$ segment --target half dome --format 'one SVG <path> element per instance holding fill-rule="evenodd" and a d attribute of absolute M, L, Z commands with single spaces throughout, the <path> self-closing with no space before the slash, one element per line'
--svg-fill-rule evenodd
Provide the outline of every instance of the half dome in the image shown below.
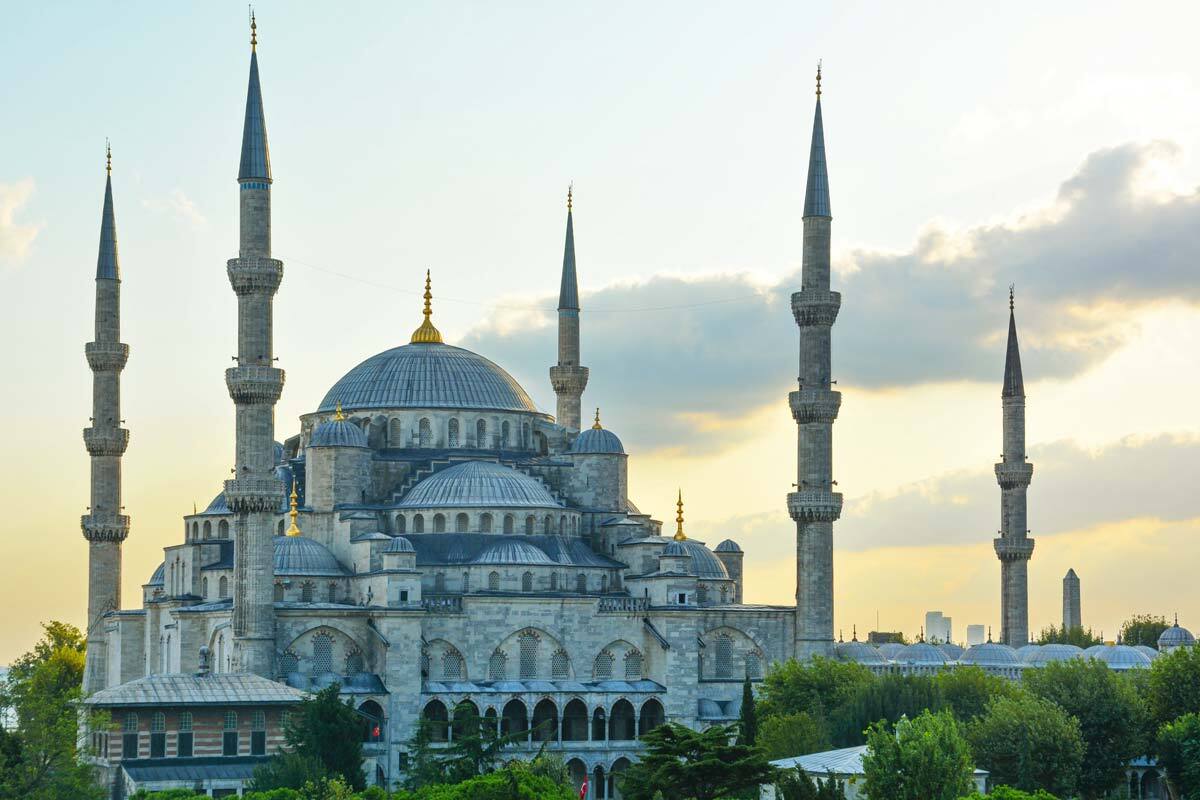
<path fill-rule="evenodd" d="M 548 508 L 558 510 L 564 508 L 540 481 L 526 474 L 494 462 L 468 461 L 436 473 L 416 484 L 400 501 L 398 508 L 480 507 L 503 508 Z"/>

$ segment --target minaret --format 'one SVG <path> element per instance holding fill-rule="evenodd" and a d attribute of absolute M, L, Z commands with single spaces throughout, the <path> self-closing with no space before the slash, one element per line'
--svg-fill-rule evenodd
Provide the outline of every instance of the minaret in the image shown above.
<path fill-rule="evenodd" d="M 1080 580 L 1072 567 L 1063 579 L 1063 627 L 1064 631 L 1082 627 L 1081 614 Z"/>
<path fill-rule="evenodd" d="M 86 358 L 93 373 L 93 400 L 91 426 L 83 430 L 83 438 L 91 460 L 90 509 L 81 519 L 82 533 L 89 543 L 87 638 L 86 666 L 83 681 L 85 694 L 105 686 L 105 645 L 100 628 L 100 620 L 106 612 L 120 607 L 121 585 L 121 549 L 129 529 L 129 517 L 122 514 L 121 485 L 121 459 L 128 442 L 128 430 L 121 427 L 120 394 L 120 376 L 128 357 L 128 345 L 120 342 L 120 276 L 111 176 L 111 148 L 106 148 L 106 180 L 96 275 L 95 340 L 85 345 Z"/>
<path fill-rule="evenodd" d="M 557 423 L 573 431 L 579 431 L 581 426 L 581 396 L 587 384 L 589 369 L 580 365 L 580 337 L 578 292 L 572 216 L 573 190 L 568 188 L 566 233 L 558 310 L 558 364 L 550 369 L 550 379 L 557 398 Z"/>
<path fill-rule="evenodd" d="M 821 108 L 821 70 L 818 64 L 816 100 L 803 218 L 802 288 L 791 297 L 793 315 L 799 328 L 799 363 L 798 390 L 789 394 L 789 403 L 798 428 L 797 475 L 796 490 L 788 495 L 788 510 L 797 527 L 797 564 L 795 657 L 802 659 L 831 654 L 833 645 L 833 567 L 832 546 L 833 522 L 841 516 L 842 494 L 833 491 L 832 468 L 832 426 L 840 408 L 841 393 L 831 390 L 831 329 L 840 308 L 841 294 L 830 290 L 831 216 Z"/>
<path fill-rule="evenodd" d="M 1029 643 L 1028 616 L 1028 563 L 1034 548 L 1034 540 L 1028 537 L 1026 492 L 1031 480 L 1033 466 L 1025 458 L 1025 396 L 1015 320 L 1013 294 L 1010 286 L 1010 314 L 1002 398 L 1003 420 L 1003 460 L 995 465 L 995 473 L 1001 489 L 1001 535 L 994 542 L 995 551 L 1001 563 L 1001 642 L 1015 648 Z"/>
<path fill-rule="evenodd" d="M 225 495 L 235 518 L 234 614 L 234 670 L 269 677 L 274 675 L 273 521 L 285 489 L 274 476 L 274 408 L 284 384 L 284 372 L 274 366 L 272 339 L 272 301 L 283 276 L 282 262 L 271 257 L 271 173 L 256 50 L 256 25 L 252 17 L 252 50 L 238 183 L 240 199 L 240 256 L 227 262 L 227 273 L 238 300 L 238 366 L 226 370 L 226 382 L 236 410 L 236 456 L 234 477 L 225 482 Z"/>

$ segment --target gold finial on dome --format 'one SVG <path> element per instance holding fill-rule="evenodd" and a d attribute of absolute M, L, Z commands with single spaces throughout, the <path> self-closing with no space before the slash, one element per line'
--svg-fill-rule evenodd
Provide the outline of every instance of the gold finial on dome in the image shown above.
<path fill-rule="evenodd" d="M 597 430 L 601 430 L 602 426 L 600 422 L 600 410 L 597 406 L 595 413 L 594 423 L 591 429 Z"/>
<path fill-rule="evenodd" d="M 342 410 L 342 405 L 340 400 L 337 400 L 335 408 L 334 421 L 344 421 L 346 418 Z"/>
<path fill-rule="evenodd" d="M 427 269 L 424 297 L 424 320 L 420 327 L 414 332 L 411 338 L 411 343 L 442 343 L 442 337 L 440 333 L 432 323 L 431 318 L 432 313 L 431 306 L 432 297 L 430 271 Z"/>
<path fill-rule="evenodd" d="M 675 541 L 683 542 L 687 540 L 683 527 L 684 518 L 683 513 L 683 504 L 681 490 L 680 488 L 677 501 L 677 515 L 676 519 L 677 525 L 677 529 L 673 537 Z"/>
<path fill-rule="evenodd" d="M 297 524 L 298 513 L 297 506 L 298 497 L 296 481 L 294 479 L 289 499 L 290 501 L 290 508 L 289 515 L 291 519 L 291 523 L 286 533 L 287 536 L 300 536 L 301 532 Z"/>

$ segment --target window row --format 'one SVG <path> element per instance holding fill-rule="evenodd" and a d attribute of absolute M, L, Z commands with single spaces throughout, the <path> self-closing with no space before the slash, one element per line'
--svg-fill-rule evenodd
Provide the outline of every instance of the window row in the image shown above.
<path fill-rule="evenodd" d="M 513 514 L 505 514 L 498 520 L 490 513 L 478 514 L 473 521 L 471 515 L 461 512 L 454 515 L 452 519 L 446 514 L 436 513 L 429 517 L 421 513 L 409 515 L 399 514 L 394 518 L 394 529 L 397 534 L 430 532 L 437 533 L 449 532 L 451 524 L 453 532 L 462 533 L 470 532 L 516 534 L 574 535 L 579 533 L 579 518 L 574 516 L 546 514 L 540 518 L 533 514 L 525 515 L 523 519 Z"/>
<path fill-rule="evenodd" d="M 139 714 L 135 712 L 128 712 L 123 715 L 121 725 L 121 759 L 132 759 L 141 757 L 168 758 L 168 735 L 166 713 L 160 712 L 151 713 L 148 732 L 141 728 Z M 195 733 L 193 713 L 184 711 L 175 715 L 174 748 L 171 757 L 186 758 L 195 755 Z M 241 754 L 241 734 L 238 723 L 238 711 L 225 711 L 221 718 L 221 755 L 233 757 Z M 267 731 L 265 711 L 253 711 L 250 717 L 250 755 L 265 755 Z M 143 750 L 142 743 L 147 742 L 148 749 Z M 107 752 L 107 741 L 102 747 Z"/>
<path fill-rule="evenodd" d="M 498 732 L 502 736 L 522 737 L 531 742 L 608 741 L 633 741 L 665 723 L 665 711 L 659 699 L 651 698 L 643 702 L 639 712 L 628 699 L 620 698 L 608 712 L 603 706 L 590 710 L 580 698 L 574 698 L 565 705 L 561 714 L 554 700 L 545 697 L 534 705 L 531 715 L 527 705 L 520 699 L 510 700 L 499 712 L 490 706 L 481 717 L 475 702 L 466 699 L 454 706 L 452 717 L 446 704 L 438 699 L 431 700 L 421 712 L 427 722 L 431 739 L 435 742 L 453 742 L 456 737 L 479 735 L 481 729 Z"/>
<path fill-rule="evenodd" d="M 193 520 L 190 525 L 190 539 L 194 541 L 204 539 L 213 539 L 214 527 L 211 520 L 204 520 L 203 523 Z M 217 539 L 226 539 L 230 538 L 230 526 L 228 520 L 222 519 L 217 522 L 215 529 Z M 188 534 L 187 529 L 184 534 Z"/>

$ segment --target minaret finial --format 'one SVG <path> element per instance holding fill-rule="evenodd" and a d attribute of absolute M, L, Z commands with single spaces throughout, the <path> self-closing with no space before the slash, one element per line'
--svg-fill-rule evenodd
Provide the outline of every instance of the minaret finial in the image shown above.
<path fill-rule="evenodd" d="M 852 641 L 856 642 L 858 641 L 857 639 L 856 624 L 855 624 L 853 625 L 852 626 Z"/>
<path fill-rule="evenodd" d="M 297 519 L 298 515 L 297 506 L 298 495 L 297 490 L 297 484 L 294 478 L 289 500 L 290 504 L 289 515 L 291 519 L 291 523 L 286 533 L 287 536 L 300 536 L 301 532 L 297 524 Z"/>
<path fill-rule="evenodd" d="M 343 412 L 342 408 L 342 404 L 340 400 L 336 401 L 334 420 L 337 421 L 344 421 L 346 418 Z"/>
<path fill-rule="evenodd" d="M 988 643 L 992 643 L 992 629 L 990 625 L 988 627 L 988 636 L 987 641 Z"/>
<path fill-rule="evenodd" d="M 1014 299 L 1015 291 L 1015 284 L 1010 284 L 1009 289 L 1009 302 L 1010 312 L 1014 311 L 1015 305 Z"/>
<path fill-rule="evenodd" d="M 440 333 L 434 326 L 431 321 L 432 310 L 431 305 L 432 296 L 431 289 L 431 279 L 430 270 L 427 270 L 424 295 L 423 324 L 412 334 L 411 343 L 442 343 L 442 338 Z"/>
<path fill-rule="evenodd" d="M 822 62 L 820 59 L 818 62 L 816 77 L 816 94 L 818 101 L 822 93 L 821 87 L 822 73 Z"/>
<path fill-rule="evenodd" d="M 252 6 L 250 6 L 250 17 L 251 39 L 252 51 L 256 51 L 257 38 L 256 33 L 256 18 Z"/>
<path fill-rule="evenodd" d="M 107 175 L 111 176 L 112 166 L 112 154 L 110 140 L 106 137 L 106 171 Z"/>
<path fill-rule="evenodd" d="M 598 430 L 602 429 L 600 421 L 600 410 L 597 406 L 595 413 L 594 423 L 592 427 L 593 429 Z"/>
<path fill-rule="evenodd" d="M 687 538 L 684 532 L 683 525 L 684 521 L 681 488 L 678 493 L 677 504 L 677 515 L 676 519 L 677 525 L 677 530 L 673 537 L 675 541 L 685 541 Z"/>
<path fill-rule="evenodd" d="M 573 182 L 569 184 L 567 202 L 567 206 L 569 214 L 572 210 L 573 206 Z"/>

